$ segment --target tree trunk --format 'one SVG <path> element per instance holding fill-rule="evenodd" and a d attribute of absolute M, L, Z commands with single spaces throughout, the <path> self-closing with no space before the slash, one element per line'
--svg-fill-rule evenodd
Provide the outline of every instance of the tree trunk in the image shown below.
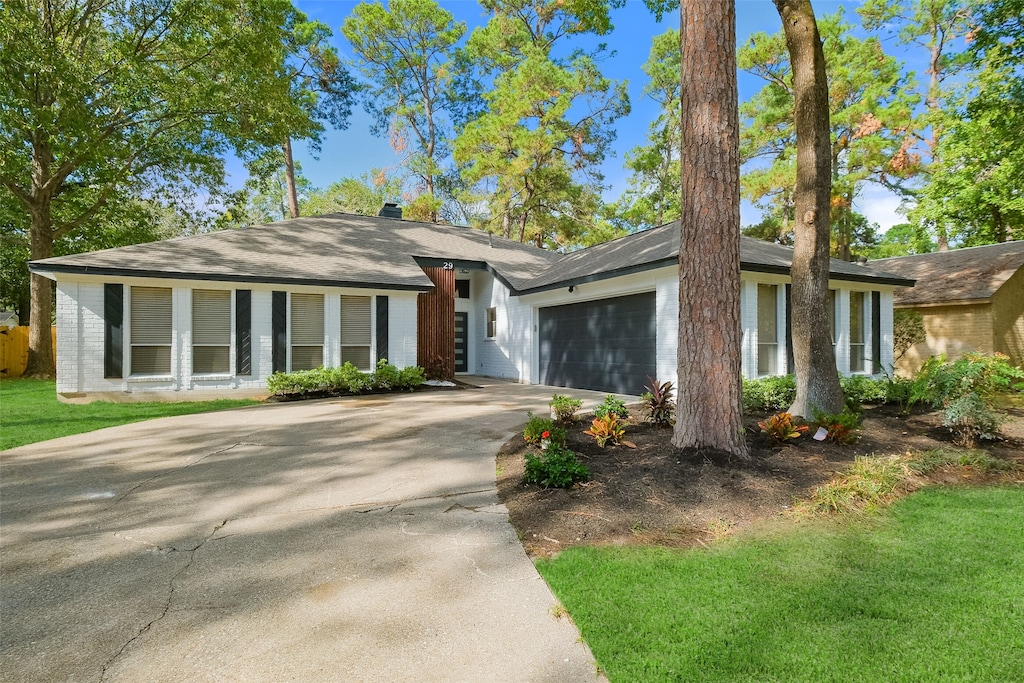
<path fill-rule="evenodd" d="M 35 274 L 30 274 L 30 293 L 29 344 L 26 368 L 22 376 L 38 378 L 55 378 L 55 360 L 53 356 L 51 323 L 52 317 L 53 283 L 45 277 Z M 53 256 L 53 242 L 49 201 L 43 201 L 41 206 L 33 206 L 30 231 L 30 255 L 32 260 L 44 259 Z"/>
<path fill-rule="evenodd" d="M 290 138 L 286 138 L 283 147 L 285 162 L 286 191 L 288 203 L 289 217 L 293 219 L 299 217 L 299 211 L 292 147 Z"/>
<path fill-rule="evenodd" d="M 795 401 L 788 412 L 807 418 L 813 417 L 815 409 L 828 413 L 841 412 L 844 402 L 829 332 L 831 314 L 828 295 L 831 175 L 829 103 L 824 55 L 810 0 L 775 0 L 783 25 L 793 73 L 795 131 L 797 138 L 797 178 L 794 198 L 795 208 L 795 242 L 791 272 L 791 319 L 793 352 L 797 389 Z"/>
<path fill-rule="evenodd" d="M 680 227 L 679 280 L 678 384 L 676 420 L 672 443 L 679 448 L 707 448 L 725 451 L 742 458 L 748 458 L 742 427 L 740 289 L 740 252 L 739 129 L 735 37 L 735 5 L 733 0 L 683 0 L 680 9 L 682 142 L 681 147 L 682 202 Z"/>

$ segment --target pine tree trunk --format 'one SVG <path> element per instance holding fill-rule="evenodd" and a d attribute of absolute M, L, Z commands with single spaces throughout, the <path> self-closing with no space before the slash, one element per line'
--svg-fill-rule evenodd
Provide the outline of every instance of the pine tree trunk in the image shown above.
<path fill-rule="evenodd" d="M 683 0 L 680 8 L 682 141 L 681 146 L 682 194 L 679 265 L 679 305 L 677 418 L 672 441 L 676 447 L 721 450 L 743 458 L 748 458 L 742 427 L 740 289 L 740 254 L 739 130 L 735 40 L 735 5 L 733 0 Z"/>
<path fill-rule="evenodd" d="M 791 317 L 793 352 L 797 389 L 795 401 L 788 412 L 807 418 L 813 417 L 815 409 L 828 413 L 841 411 L 844 404 L 829 331 L 831 314 L 828 291 L 829 261 L 831 174 L 829 105 L 824 55 L 810 0 L 775 0 L 783 25 L 793 71 L 794 117 L 797 140 L 797 178 L 795 192 L 795 242 L 791 272 Z"/>
<path fill-rule="evenodd" d="M 299 217 L 299 210 L 292 147 L 290 138 L 286 138 L 283 147 L 285 162 L 286 191 L 288 203 L 289 217 L 293 219 Z"/>

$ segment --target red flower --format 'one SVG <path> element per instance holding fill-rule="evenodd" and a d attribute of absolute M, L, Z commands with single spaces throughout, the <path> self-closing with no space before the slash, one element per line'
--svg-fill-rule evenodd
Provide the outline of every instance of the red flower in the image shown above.
<path fill-rule="evenodd" d="M 548 431 L 544 431 L 542 434 L 542 438 L 546 439 L 550 437 L 550 432 Z"/>

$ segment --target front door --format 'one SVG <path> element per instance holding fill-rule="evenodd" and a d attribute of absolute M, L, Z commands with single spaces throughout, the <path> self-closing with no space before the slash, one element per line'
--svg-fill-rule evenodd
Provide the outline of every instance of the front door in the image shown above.
<path fill-rule="evenodd" d="M 456 373 L 463 373 L 468 372 L 468 312 L 455 312 L 455 356 L 454 369 Z"/>

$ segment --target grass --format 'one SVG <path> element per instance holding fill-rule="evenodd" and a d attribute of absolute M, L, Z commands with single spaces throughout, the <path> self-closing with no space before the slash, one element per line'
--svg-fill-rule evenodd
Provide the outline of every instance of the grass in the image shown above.
<path fill-rule="evenodd" d="M 0 450 L 69 435 L 82 433 L 102 428 L 161 417 L 199 413 L 257 404 L 257 401 L 246 399 L 230 399 L 194 402 L 159 403 L 122 403 L 96 402 L 79 405 L 58 402 L 54 381 L 19 378 L 0 380 Z"/>
<path fill-rule="evenodd" d="M 804 520 L 784 531 L 724 541 L 707 550 L 682 551 L 648 548 L 578 548 L 538 563 L 538 568 L 574 620 L 610 681 L 1024 681 L 1024 488 L 1019 487 L 927 488 L 899 501 L 876 516 Z"/>

